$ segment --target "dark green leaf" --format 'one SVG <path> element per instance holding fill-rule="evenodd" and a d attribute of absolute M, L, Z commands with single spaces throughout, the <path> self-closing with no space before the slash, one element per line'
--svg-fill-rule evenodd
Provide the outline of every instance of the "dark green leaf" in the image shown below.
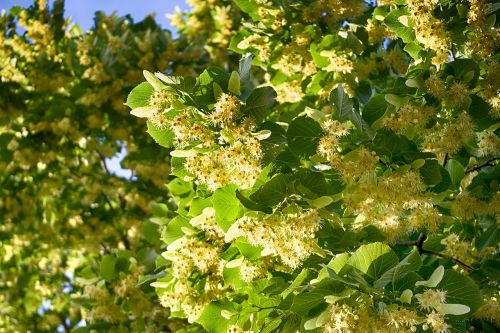
<path fill-rule="evenodd" d="M 364 105 L 362 116 L 365 121 L 371 126 L 375 121 L 379 119 L 385 114 L 388 104 L 385 99 L 385 95 L 377 94 L 371 98 L 365 106 Z"/>
<path fill-rule="evenodd" d="M 446 270 L 444 274 L 443 278 L 436 288 L 447 292 L 446 297 L 446 303 L 451 304 L 460 304 L 468 306 L 471 310 L 469 313 L 459 316 L 452 316 L 457 319 L 470 317 L 473 313 L 479 309 L 483 303 L 480 290 L 473 280 L 453 270 Z"/>
<path fill-rule="evenodd" d="M 357 110 L 354 109 L 353 105 L 343 88 L 340 84 L 336 89 L 332 90 L 330 94 L 330 99 L 335 114 L 339 119 L 344 121 L 349 120 L 355 125 L 359 132 L 366 133 L 369 137 L 373 137 L 373 132 L 370 127 L 365 121 Z"/>
<path fill-rule="evenodd" d="M 276 205 L 283 201 L 291 192 L 290 189 L 290 183 L 292 179 L 292 176 L 287 174 L 278 174 L 266 183 L 250 196 L 250 199 L 267 206 L 271 207 Z"/>
<path fill-rule="evenodd" d="M 287 137 L 290 150 L 296 155 L 300 157 L 308 157 L 315 154 L 321 137 L 324 135 L 322 128 L 318 123 L 309 117 L 303 116 L 294 119 L 290 124 L 287 133 Z"/>
<path fill-rule="evenodd" d="M 440 166 L 436 159 L 426 159 L 424 166 L 422 166 L 419 170 L 423 180 L 426 185 L 436 185 L 440 183 L 442 179 L 442 177 L 440 171 Z"/>
<path fill-rule="evenodd" d="M 261 87 L 254 89 L 246 101 L 246 104 L 243 110 L 244 113 L 250 115 L 257 123 L 261 123 L 272 111 L 271 107 L 272 107 L 275 101 L 277 95 L 273 88 L 268 86 L 264 87 Z"/>
<path fill-rule="evenodd" d="M 261 211 L 271 215 L 272 212 L 272 208 L 261 204 L 250 199 L 244 196 L 240 191 L 236 191 L 236 196 L 240 201 L 242 205 L 248 209 L 255 211 Z"/>
<path fill-rule="evenodd" d="M 387 284 L 392 283 L 394 289 L 395 281 L 405 278 L 406 275 L 411 272 L 418 272 L 418 271 L 422 265 L 422 261 L 420 256 L 418 252 L 414 250 L 400 262 L 394 267 L 388 270 L 374 283 L 374 287 L 379 289 L 383 289 Z"/>

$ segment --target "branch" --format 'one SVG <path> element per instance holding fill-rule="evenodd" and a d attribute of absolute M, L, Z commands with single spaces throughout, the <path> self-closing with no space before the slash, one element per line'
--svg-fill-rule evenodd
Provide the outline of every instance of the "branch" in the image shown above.
<path fill-rule="evenodd" d="M 487 166 L 491 166 L 495 165 L 492 163 L 496 160 L 500 159 L 500 158 L 492 158 L 488 160 L 479 165 L 476 166 L 465 171 L 465 173 L 469 173 L 480 170 L 481 169 Z"/>
<path fill-rule="evenodd" d="M 58 316 L 61 321 L 62 327 L 63 325 L 64 331 L 65 333 L 69 333 L 71 330 L 67 323 L 66 324 L 66 319 L 63 314 L 59 313 Z"/>
<path fill-rule="evenodd" d="M 107 166 L 106 162 L 105 158 L 106 159 L 104 155 L 100 152 L 96 150 L 96 151 L 99 156 L 101 160 L 101 164 L 103 168 L 108 175 L 112 175 L 111 174 Z"/>
<path fill-rule="evenodd" d="M 472 267 L 466 264 L 460 260 L 451 256 L 442 253 L 424 249 L 423 247 L 423 243 L 424 243 L 427 237 L 425 234 L 421 233 L 416 241 L 402 242 L 396 242 L 397 247 L 398 246 L 415 246 L 417 249 L 420 255 L 424 254 L 428 254 L 440 257 L 446 259 L 450 260 L 461 266 L 466 269 L 472 271 L 473 269 Z"/>
<path fill-rule="evenodd" d="M 448 153 L 446 153 L 444 157 L 443 166 L 444 168 L 446 166 L 448 159 L 449 155 L 448 157 Z"/>
<path fill-rule="evenodd" d="M 105 254 L 110 254 L 111 252 L 109 248 L 102 242 L 100 242 L 101 249 L 102 249 Z"/>
<path fill-rule="evenodd" d="M 131 249 L 129 240 L 128 239 L 125 235 L 122 234 L 120 237 L 121 241 L 123 242 L 126 249 L 129 250 Z"/>

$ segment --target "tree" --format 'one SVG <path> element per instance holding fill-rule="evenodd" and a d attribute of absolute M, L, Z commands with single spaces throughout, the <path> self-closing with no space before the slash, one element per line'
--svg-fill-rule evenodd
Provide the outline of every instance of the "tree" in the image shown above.
<path fill-rule="evenodd" d="M 29 10 L 14 9 L 5 19 L 2 46 L 2 103 L 9 112 L 2 116 L 2 190 L 0 215 L 6 222 L 1 235 L 3 297 L 11 305 L 1 313 L 0 330 L 53 331 L 56 325 L 70 331 L 82 317 L 88 322 L 80 331 L 161 331 L 172 330 L 222 332 L 258 331 L 391 332 L 428 330 L 438 332 L 475 330 L 496 332 L 498 326 L 498 169 L 498 26 L 495 20 L 499 5 L 478 0 L 460 1 L 284 1 L 235 0 L 231 1 L 190 1 L 194 11 L 172 16 L 180 36 L 173 40 L 149 19 L 140 23 L 97 15 L 96 27 L 87 34 L 64 28 L 61 1 L 49 12 L 42 1 Z M 137 179 L 122 179 L 108 173 L 105 162 L 123 145 L 130 152 L 125 163 L 136 171 Z M 136 78 L 142 69 L 146 80 L 131 90 L 126 101 L 132 117 L 120 105 L 123 92 L 132 89 L 125 77 Z M 14 22 L 28 26 L 26 35 L 16 35 Z M 53 302 L 51 310 L 36 312 L 43 300 Z M 90 116 L 102 124 L 91 126 Z"/>

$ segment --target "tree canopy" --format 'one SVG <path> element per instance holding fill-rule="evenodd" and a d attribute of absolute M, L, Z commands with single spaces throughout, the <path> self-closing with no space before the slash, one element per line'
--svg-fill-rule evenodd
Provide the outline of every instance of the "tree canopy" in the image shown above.
<path fill-rule="evenodd" d="M 169 18 L 178 31 L 175 37 L 149 17 L 142 21 L 96 12 L 95 25 L 87 32 L 64 18 L 64 1 L 56 0 L 51 6 L 40 0 L 28 8 L 14 7 L 0 16 L 0 301 L 0 332 L 379 332 L 495 332 L 500 328 L 499 279 L 500 176 L 498 15 L 500 3 L 483 0 L 302 0 L 189 0 L 190 12 L 174 12 Z M 126 150 L 122 166 L 133 171 L 129 179 L 115 174 L 108 166 L 109 157 Z"/>

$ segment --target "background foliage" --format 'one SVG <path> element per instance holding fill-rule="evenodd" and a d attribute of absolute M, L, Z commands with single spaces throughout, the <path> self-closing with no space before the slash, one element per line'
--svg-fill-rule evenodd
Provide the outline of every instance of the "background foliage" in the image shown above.
<path fill-rule="evenodd" d="M 52 332 L 56 330 L 83 332 L 246 331 L 402 332 L 430 330 L 435 332 L 496 331 L 500 325 L 498 295 L 499 124 L 498 3 L 477 0 L 403 1 L 336 1 L 192 0 L 190 13 L 175 12 L 170 19 L 180 34 L 175 39 L 149 18 L 141 22 L 97 13 L 94 27 L 87 33 L 63 20 L 63 1 L 55 1 L 51 9 L 41 0 L 29 8 L 15 8 L 1 17 L 0 79 L 0 217 L 1 289 L 0 332 Z M 133 170 L 133 177 L 125 180 L 110 173 L 105 161 L 124 147 L 129 152 L 122 165 Z"/>

